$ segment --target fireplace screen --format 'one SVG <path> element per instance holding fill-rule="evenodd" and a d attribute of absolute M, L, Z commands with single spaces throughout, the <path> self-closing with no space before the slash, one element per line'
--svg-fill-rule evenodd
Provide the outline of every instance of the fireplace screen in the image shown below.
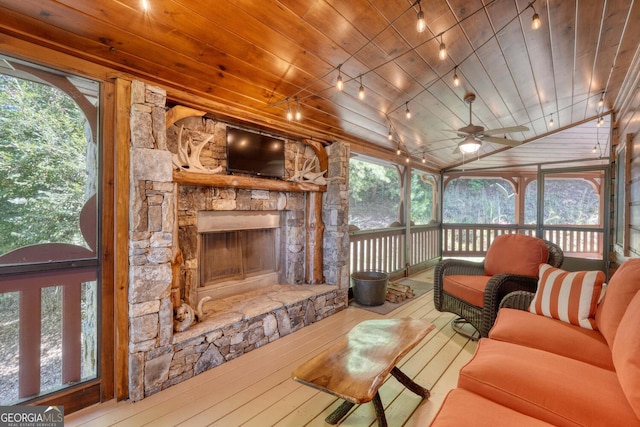
<path fill-rule="evenodd" d="M 277 229 L 242 230 L 206 233 L 201 234 L 200 269 L 200 283 L 202 287 L 218 282 L 244 278 L 276 272 L 278 267 Z"/>

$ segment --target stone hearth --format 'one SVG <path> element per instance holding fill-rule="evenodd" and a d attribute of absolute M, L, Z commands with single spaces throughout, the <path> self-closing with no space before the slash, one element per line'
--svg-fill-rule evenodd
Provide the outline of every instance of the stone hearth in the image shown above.
<path fill-rule="evenodd" d="M 131 86 L 130 136 L 130 191 L 128 308 L 129 324 L 129 399 L 137 401 L 337 312 L 347 306 L 348 281 L 348 145 L 336 141 L 326 148 L 329 161 L 327 191 L 322 194 L 323 248 L 322 255 L 324 284 L 305 285 L 305 193 L 297 192 L 182 185 L 173 182 L 172 156 L 175 151 L 177 126 L 166 127 L 166 94 L 164 90 L 133 81 Z M 233 296 L 208 301 L 203 307 L 204 317 L 183 332 L 173 332 L 173 289 L 179 289 L 180 298 L 193 304 L 197 299 L 197 240 L 188 240 L 189 235 L 196 235 L 196 211 L 278 211 L 282 217 L 282 262 L 279 273 L 279 284 Z M 202 151 L 202 164 L 206 167 L 225 166 L 225 123 L 206 118 L 186 118 L 179 122 L 188 137 L 197 140 L 210 139 Z M 314 152 L 298 141 L 288 140 L 285 165 L 288 177 L 293 173 L 293 151 L 309 158 Z M 176 263 L 176 248 L 180 248 L 183 261 Z"/>

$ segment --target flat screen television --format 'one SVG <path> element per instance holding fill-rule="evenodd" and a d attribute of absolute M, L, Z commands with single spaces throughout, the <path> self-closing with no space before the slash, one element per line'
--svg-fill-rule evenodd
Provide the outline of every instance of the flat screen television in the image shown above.
<path fill-rule="evenodd" d="M 258 176 L 282 178 L 285 176 L 285 143 L 284 139 L 274 137 L 259 133 L 231 127 L 228 126 L 226 131 L 227 149 L 227 169 L 229 173 L 244 173 Z"/>

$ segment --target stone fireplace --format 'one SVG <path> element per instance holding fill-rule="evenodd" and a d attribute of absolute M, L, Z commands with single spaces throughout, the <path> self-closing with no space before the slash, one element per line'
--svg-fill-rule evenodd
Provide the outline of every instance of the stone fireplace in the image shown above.
<path fill-rule="evenodd" d="M 255 177 L 256 186 L 238 185 L 231 178 L 204 182 L 177 180 L 173 162 L 178 132 L 201 144 L 201 163 L 208 169 L 225 168 L 225 122 L 207 118 L 187 117 L 167 123 L 166 93 L 163 89 L 131 81 L 129 198 L 128 353 L 129 399 L 137 401 L 326 317 L 346 307 L 349 283 L 348 266 L 348 145 L 338 141 L 326 146 L 328 182 L 320 194 L 316 187 L 276 185 Z M 205 315 L 186 329 L 174 330 L 175 296 L 192 306 L 210 296 Z M 308 145 L 296 140 L 286 140 L 285 179 L 294 175 L 294 160 L 300 152 L 303 161 L 315 155 Z M 317 275 L 323 282 L 305 283 L 309 257 L 308 242 L 311 236 L 316 239 L 312 247 L 324 249 L 313 254 L 321 270 Z M 320 232 L 310 234 L 309 229 L 317 226 L 315 212 L 311 222 L 308 215 L 310 199 L 319 212 Z"/>
<path fill-rule="evenodd" d="M 198 211 L 196 215 L 196 223 L 198 255 L 197 260 L 198 285 L 196 301 L 208 296 L 215 299 L 251 291 L 266 286 L 280 283 L 281 241 L 281 214 L 277 211 Z"/>

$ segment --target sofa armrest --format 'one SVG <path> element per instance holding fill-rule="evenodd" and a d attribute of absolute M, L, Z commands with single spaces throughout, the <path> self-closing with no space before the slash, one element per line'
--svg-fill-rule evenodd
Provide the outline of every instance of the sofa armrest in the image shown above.
<path fill-rule="evenodd" d="M 535 296 L 535 292 L 521 291 L 516 291 L 510 293 L 504 297 L 500 303 L 499 308 L 511 308 L 525 311 L 529 311 L 528 310 L 532 301 Z"/>
<path fill-rule="evenodd" d="M 434 304 L 436 309 L 440 311 L 442 310 L 442 304 L 443 282 L 445 275 L 484 275 L 484 262 L 475 262 L 466 260 L 454 259 L 446 259 L 441 261 L 435 266 L 434 277 Z"/>
<path fill-rule="evenodd" d="M 516 291 L 536 292 L 538 281 L 536 277 L 508 274 L 499 274 L 492 277 L 487 284 L 484 295 L 483 310 L 482 316 L 483 320 L 480 332 L 481 336 L 486 337 L 494 323 L 502 300 L 508 295 Z"/>

